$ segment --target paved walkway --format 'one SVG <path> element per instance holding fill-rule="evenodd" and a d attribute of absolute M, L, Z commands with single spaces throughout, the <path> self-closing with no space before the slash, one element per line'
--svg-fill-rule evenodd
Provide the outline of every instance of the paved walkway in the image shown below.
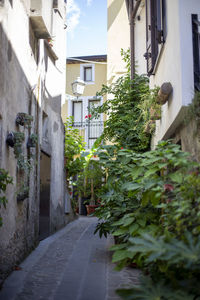
<path fill-rule="evenodd" d="M 114 270 L 114 266 L 111 262 L 111 255 L 108 249 L 113 243 L 111 236 L 107 239 L 98 237 L 98 234 L 93 234 L 97 221 L 95 217 L 79 217 L 79 219 L 72 222 L 58 232 L 44 240 L 38 246 L 26 259 L 20 266 L 21 270 L 15 271 L 7 278 L 0 293 L 0 300 L 36 300 L 40 299 L 47 300 L 116 300 L 121 299 L 115 294 L 115 290 L 120 287 L 138 283 L 139 270 L 126 268 L 119 272 Z"/>

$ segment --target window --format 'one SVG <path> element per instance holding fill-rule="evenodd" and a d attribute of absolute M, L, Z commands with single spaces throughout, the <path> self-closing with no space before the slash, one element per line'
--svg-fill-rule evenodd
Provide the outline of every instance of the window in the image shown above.
<path fill-rule="evenodd" d="M 198 19 L 198 15 L 194 14 L 192 16 L 192 26 L 193 44 L 193 57 L 194 75 L 194 86 L 195 90 L 200 91 L 200 31 L 199 33 L 200 27 L 200 22 Z"/>
<path fill-rule="evenodd" d="M 159 52 L 159 44 L 163 44 L 165 42 L 166 36 L 166 15 L 165 0 L 146 0 L 146 51 L 145 55 L 144 55 L 147 61 L 147 71 L 148 75 L 149 75 L 153 74 L 155 65 L 156 63 Z"/>
<path fill-rule="evenodd" d="M 80 67 L 80 78 L 84 81 L 85 81 L 86 84 L 94 84 L 95 78 L 95 65 L 93 64 L 81 64 Z"/>
<path fill-rule="evenodd" d="M 73 106 L 72 110 L 73 108 L 72 114 L 74 118 L 74 123 L 77 123 L 74 125 L 81 125 L 82 121 L 82 101 L 73 101 Z"/>
<path fill-rule="evenodd" d="M 87 81 L 92 81 L 92 67 L 84 67 L 84 81 L 89 82 Z"/>

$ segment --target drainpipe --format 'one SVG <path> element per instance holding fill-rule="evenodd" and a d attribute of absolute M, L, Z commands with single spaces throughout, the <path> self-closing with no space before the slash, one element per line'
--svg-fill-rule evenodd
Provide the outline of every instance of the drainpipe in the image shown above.
<path fill-rule="evenodd" d="M 128 13 L 129 22 L 130 26 L 130 50 L 131 68 L 131 80 L 133 80 L 135 75 L 135 32 L 134 28 L 135 26 L 135 19 L 139 6 L 140 6 L 141 0 L 130 0 L 126 0 L 126 5 Z M 135 6 L 134 3 L 135 1 L 136 1 Z"/>

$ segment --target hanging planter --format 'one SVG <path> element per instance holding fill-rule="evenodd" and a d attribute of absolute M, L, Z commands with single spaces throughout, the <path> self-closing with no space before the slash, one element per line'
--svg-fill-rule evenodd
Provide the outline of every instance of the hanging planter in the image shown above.
<path fill-rule="evenodd" d="M 15 157 L 18 161 L 18 166 L 19 164 L 20 158 L 22 155 L 22 141 L 23 143 L 25 136 L 24 138 L 24 133 L 18 132 L 9 132 L 6 139 L 6 142 L 8 146 L 14 148 L 14 151 Z"/>
<path fill-rule="evenodd" d="M 157 99 L 157 103 L 163 105 L 168 101 L 170 95 L 171 95 L 173 88 L 170 82 L 166 82 L 162 84 L 158 92 Z"/>
<path fill-rule="evenodd" d="M 24 140 L 24 133 L 18 132 L 9 132 L 6 139 L 6 142 L 9 147 L 15 147 L 16 145 L 18 146 L 20 145 L 21 147 L 21 144 Z"/>
<path fill-rule="evenodd" d="M 15 142 L 14 133 L 13 132 L 9 132 L 6 139 L 6 142 L 9 147 L 14 147 Z"/>
<path fill-rule="evenodd" d="M 17 195 L 17 202 L 19 202 L 23 201 L 29 197 L 29 190 L 28 186 L 23 185 L 21 188 L 21 189 Z"/>
<path fill-rule="evenodd" d="M 18 113 L 16 119 L 16 124 L 19 125 L 27 127 L 31 128 L 29 127 L 31 127 L 31 123 L 33 120 L 33 116 L 30 115 L 26 113 Z"/>

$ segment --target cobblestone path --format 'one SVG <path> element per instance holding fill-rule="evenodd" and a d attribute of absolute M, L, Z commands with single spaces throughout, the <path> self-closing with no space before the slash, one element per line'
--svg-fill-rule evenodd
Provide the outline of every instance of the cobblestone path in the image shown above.
<path fill-rule="evenodd" d="M 134 284 L 138 284 L 139 270 L 126 268 L 119 272 L 114 270 L 114 266 L 111 262 L 111 254 L 108 249 L 113 243 L 112 237 L 105 239 L 93 234 L 97 221 L 95 217 L 79 217 L 79 219 L 72 222 L 55 234 L 42 241 L 39 245 L 27 258 L 20 266 L 22 270 L 14 271 L 6 280 L 0 293 L 0 300 L 36 300 L 40 299 L 45 300 L 116 300 L 121 299 L 115 294 L 115 290 L 120 287 Z"/>

